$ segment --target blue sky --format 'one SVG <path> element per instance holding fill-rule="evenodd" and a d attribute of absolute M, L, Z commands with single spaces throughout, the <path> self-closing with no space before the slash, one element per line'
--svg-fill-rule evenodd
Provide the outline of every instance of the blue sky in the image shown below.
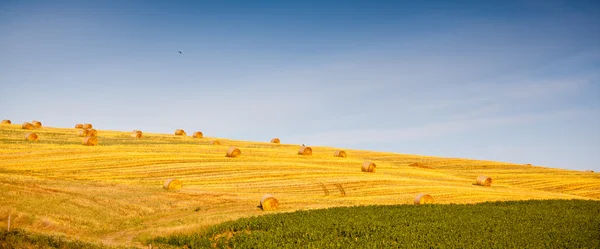
<path fill-rule="evenodd" d="M 127 130 L 140 129 L 147 132 L 172 133 L 177 128 L 193 131 L 200 130 L 207 136 L 260 141 L 280 136 L 281 142 L 426 155 L 485 159 L 571 169 L 600 169 L 600 14 L 600 3 L 593 1 L 476 1 L 412 3 L 396 1 L 162 1 L 21 1 L 0 1 L 0 117 L 17 123 L 38 119 L 48 126 L 71 127 L 76 123 L 90 122 L 100 129 Z"/>

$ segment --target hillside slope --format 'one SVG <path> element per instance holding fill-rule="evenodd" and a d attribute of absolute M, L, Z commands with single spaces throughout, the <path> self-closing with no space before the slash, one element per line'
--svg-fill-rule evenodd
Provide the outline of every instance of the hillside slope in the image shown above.
<path fill-rule="evenodd" d="M 426 192 L 433 196 L 436 203 L 473 203 L 489 201 L 540 199 L 600 199 L 600 174 L 497 162 L 349 150 L 346 158 L 332 157 L 336 148 L 312 146 L 313 156 L 297 155 L 299 145 L 267 143 L 272 138 L 265 138 L 266 143 L 218 139 L 222 145 L 212 145 L 213 138 L 198 139 L 165 134 L 146 134 L 140 139 L 130 138 L 130 132 L 98 130 L 99 146 L 83 146 L 77 129 L 65 128 L 41 128 L 33 130 L 40 137 L 38 142 L 26 142 L 23 135 L 28 132 L 17 125 L 0 125 L 0 226 L 6 227 L 7 215 L 13 217 L 12 226 L 43 233 L 57 233 L 80 239 L 115 244 L 133 245 L 137 242 L 154 236 L 193 231 L 211 225 L 234 219 L 268 213 L 257 208 L 260 198 L 268 192 L 279 198 L 279 212 L 342 206 L 381 204 L 410 204 L 417 193 Z M 166 191 L 161 187 L 167 178 L 176 178 L 182 181 L 183 189 L 176 191 Z M 492 187 L 472 185 L 479 174 L 493 178 Z M 378 164 L 375 173 L 361 172 L 360 167 L 366 159 Z M 224 157 L 227 150 L 232 145 L 241 149 L 242 155 L 237 158 Z M 423 166 L 408 166 L 419 161 Z"/>

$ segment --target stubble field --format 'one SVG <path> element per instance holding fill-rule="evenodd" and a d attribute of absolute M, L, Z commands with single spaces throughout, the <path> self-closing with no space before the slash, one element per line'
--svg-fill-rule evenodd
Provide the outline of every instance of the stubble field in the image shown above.
<path fill-rule="evenodd" d="M 519 164 L 451 158 L 445 158 L 344 149 L 348 154 L 347 158 L 333 157 L 336 148 L 307 144 L 314 150 L 311 156 L 298 155 L 299 144 L 269 144 L 270 136 L 263 143 L 206 137 L 199 139 L 188 136 L 144 133 L 141 139 L 132 138 L 129 131 L 98 130 L 99 145 L 95 146 L 84 146 L 76 128 L 54 128 L 44 127 L 32 130 L 39 135 L 39 142 L 26 142 L 24 136 L 29 131 L 21 129 L 21 125 L 0 125 L 0 226 L 6 227 L 9 214 L 12 219 L 11 227 L 43 234 L 61 234 L 74 239 L 108 244 L 142 246 L 150 238 L 178 233 L 191 233 L 223 222 L 257 215 L 344 206 L 412 204 L 417 193 L 428 193 L 440 204 L 455 204 L 518 200 L 567 199 L 600 200 L 600 173 L 558 169 Z M 257 207 L 262 196 L 268 193 L 273 194 L 279 201 L 279 209 L 275 211 L 264 211 Z M 165 191 L 162 184 L 169 178 L 175 178 L 183 182 L 183 188 L 176 191 Z M 491 187 L 473 185 L 480 174 L 494 179 Z M 376 171 L 372 173 L 360 172 L 363 161 L 371 161 L 376 164 Z M 236 146 L 243 152 L 238 158 L 231 158 L 224 156 L 230 146 Z M 221 145 L 212 145 L 213 140 L 218 140 Z M 409 166 L 418 161 L 421 165 Z"/>

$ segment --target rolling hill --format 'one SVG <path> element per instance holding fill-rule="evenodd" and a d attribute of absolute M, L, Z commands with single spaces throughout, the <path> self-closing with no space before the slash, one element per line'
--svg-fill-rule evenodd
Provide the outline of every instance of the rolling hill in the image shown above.
<path fill-rule="evenodd" d="M 429 193 L 440 204 L 456 204 L 519 200 L 566 199 L 600 200 L 600 174 L 596 173 L 501 162 L 387 153 L 346 149 L 347 158 L 333 157 L 336 148 L 309 145 L 313 151 L 312 155 L 298 155 L 299 144 L 269 143 L 271 137 L 262 142 L 242 141 L 211 137 L 197 138 L 167 134 L 143 133 L 143 138 L 133 138 L 130 131 L 98 130 L 98 146 L 82 146 L 83 137 L 77 136 L 80 129 L 43 127 L 25 131 L 20 125 L 4 124 L 0 128 L 0 226 L 6 227 L 8 215 L 12 217 L 12 227 L 43 234 L 61 234 L 84 241 L 121 245 L 138 245 L 150 238 L 178 233 L 188 233 L 227 221 L 258 215 L 343 206 L 412 204 L 417 193 Z M 257 207 L 261 197 L 268 193 L 273 194 L 279 201 L 279 209 L 275 211 L 264 211 Z M 182 181 L 183 188 L 175 191 L 163 190 L 163 183 L 172 177 Z M 491 187 L 475 186 L 475 179 L 481 175 L 490 176 L 493 180 Z M 241 156 L 234 158 L 224 156 L 231 145 L 241 149 Z M 366 160 L 376 164 L 376 171 L 372 173 L 362 172 L 361 167 Z M 29 132 L 36 132 L 40 139 L 36 142 L 25 141 L 25 134 Z M 214 145 L 213 140 L 218 140 L 221 145 Z"/>

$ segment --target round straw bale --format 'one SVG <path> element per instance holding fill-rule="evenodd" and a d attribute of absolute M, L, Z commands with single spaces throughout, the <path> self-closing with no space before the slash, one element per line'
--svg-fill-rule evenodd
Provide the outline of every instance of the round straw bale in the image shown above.
<path fill-rule="evenodd" d="M 79 130 L 78 135 L 80 137 L 86 137 L 88 134 L 88 129 L 81 129 L 83 130 Z"/>
<path fill-rule="evenodd" d="M 96 137 L 89 137 L 89 136 L 84 139 L 82 144 L 88 146 L 96 146 L 98 143 L 98 138 Z"/>
<path fill-rule="evenodd" d="M 278 201 L 273 195 L 269 194 L 266 194 L 261 198 L 260 205 L 262 209 L 263 210 L 268 211 L 272 211 L 277 209 L 278 207 Z"/>
<path fill-rule="evenodd" d="M 199 131 L 195 132 L 193 134 L 194 139 L 195 138 L 203 138 L 203 133 Z"/>
<path fill-rule="evenodd" d="M 97 130 L 93 129 L 87 129 L 86 128 L 87 132 L 86 136 L 95 137 L 97 136 Z"/>
<path fill-rule="evenodd" d="M 83 128 L 83 124 L 76 124 L 75 127 L 77 129 L 82 129 Z"/>
<path fill-rule="evenodd" d="M 241 150 L 235 147 L 236 146 L 232 146 L 228 149 L 226 157 L 227 156 L 228 157 L 236 157 L 240 155 L 241 154 Z"/>
<path fill-rule="evenodd" d="M 29 133 L 25 134 L 25 139 L 28 141 L 38 141 L 39 138 L 37 134 L 35 133 Z"/>
<path fill-rule="evenodd" d="M 307 146 L 301 146 L 298 151 L 298 154 L 301 155 L 312 155 L 312 148 L 311 148 Z"/>
<path fill-rule="evenodd" d="M 481 175 L 477 177 L 476 181 L 477 185 L 486 186 L 491 186 L 492 182 L 492 179 L 486 176 Z"/>
<path fill-rule="evenodd" d="M 182 188 L 182 182 L 176 179 L 170 178 L 171 179 L 167 179 L 164 184 L 163 187 L 165 190 L 177 190 Z"/>
<path fill-rule="evenodd" d="M 275 143 L 279 144 L 280 143 L 280 139 L 278 138 L 275 138 L 271 139 L 270 143 Z"/>
<path fill-rule="evenodd" d="M 180 129 L 176 129 L 175 134 L 176 135 L 186 136 L 186 134 L 184 130 Z"/>
<path fill-rule="evenodd" d="M 409 166 L 414 167 L 429 169 L 432 169 L 432 167 L 424 164 L 425 163 L 419 162 L 414 162 L 410 164 L 409 165 Z"/>
<path fill-rule="evenodd" d="M 211 143 L 214 145 L 220 145 L 220 142 L 217 140 L 215 140 Z"/>
<path fill-rule="evenodd" d="M 85 125 L 84 123 L 82 128 L 86 129 L 90 129 L 93 128 L 93 125 L 91 124 L 86 123 Z"/>
<path fill-rule="evenodd" d="M 22 129 L 33 129 L 34 127 L 31 123 L 27 122 L 24 122 L 22 125 Z"/>
<path fill-rule="evenodd" d="M 365 161 L 362 166 L 361 171 L 363 172 L 367 172 L 374 173 L 376 170 L 376 164 L 369 161 Z"/>
<path fill-rule="evenodd" d="M 420 193 L 415 197 L 414 202 L 415 205 L 426 204 L 430 204 L 434 202 L 434 200 L 432 196 L 428 194 Z"/>
<path fill-rule="evenodd" d="M 591 170 L 586 170 L 586 172 L 594 173 L 593 172 L 595 171 Z"/>
<path fill-rule="evenodd" d="M 12 124 L 11 120 L 3 120 L 2 119 L 1 124 Z"/>
<path fill-rule="evenodd" d="M 33 128 L 40 128 L 42 127 L 42 123 L 40 121 L 34 120 L 30 123 L 35 127 Z"/>
<path fill-rule="evenodd" d="M 334 153 L 334 157 L 343 157 L 345 158 L 347 156 L 345 151 L 343 150 L 336 150 Z"/>
<path fill-rule="evenodd" d="M 142 138 L 142 132 L 138 130 L 134 130 L 130 135 L 131 137 L 136 138 Z"/>

